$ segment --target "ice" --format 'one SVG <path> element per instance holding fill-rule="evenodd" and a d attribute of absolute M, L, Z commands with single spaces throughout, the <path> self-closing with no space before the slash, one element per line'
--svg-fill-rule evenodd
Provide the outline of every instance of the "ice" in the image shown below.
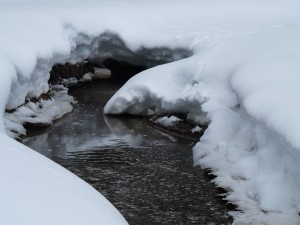
<path fill-rule="evenodd" d="M 298 137 L 300 130 L 298 99 L 300 95 L 299 59 L 300 55 L 300 3 L 295 0 L 225 0 L 158 1 L 118 0 L 111 1 L 81 0 L 75 1 L 41 0 L 0 0 L 0 104 L 2 116 L 0 117 L 1 169 L 0 191 L 1 195 L 0 224 L 100 224 L 127 224 L 119 215 L 98 193 L 74 176 L 6 136 L 15 132 L 24 133 L 20 122 L 23 115 L 42 117 L 37 105 L 24 105 L 25 99 L 35 97 L 49 90 L 48 79 L 50 70 L 55 63 L 73 63 L 86 60 L 102 60 L 113 55 L 120 59 L 139 60 L 144 66 L 147 60 L 164 62 L 180 60 L 147 70 L 129 80 L 105 106 L 105 113 L 147 114 L 150 110 L 157 109 L 188 114 L 192 118 L 210 125 L 194 149 L 194 163 L 210 169 L 217 176 L 213 182 L 229 191 L 226 199 L 236 204 L 241 211 L 233 212 L 234 224 L 300 224 L 299 214 L 300 208 L 300 142 Z M 17 109 L 15 119 L 7 120 L 5 110 Z M 59 110 L 42 120 L 57 117 Z M 189 58 L 181 60 L 188 53 L 194 53 Z M 53 100 L 51 108 L 57 105 Z"/>

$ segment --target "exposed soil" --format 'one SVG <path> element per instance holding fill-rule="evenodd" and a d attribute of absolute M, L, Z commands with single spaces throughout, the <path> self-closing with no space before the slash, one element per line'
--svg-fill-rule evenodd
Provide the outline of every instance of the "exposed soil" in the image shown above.
<path fill-rule="evenodd" d="M 50 72 L 49 84 L 51 85 L 60 84 L 65 85 L 63 81 L 68 79 L 75 78 L 76 80 L 80 80 L 84 74 L 89 73 L 94 73 L 94 68 L 106 68 L 112 71 L 112 77 L 114 81 L 122 82 L 124 83 L 133 76 L 142 71 L 146 70 L 147 68 L 139 65 L 135 65 L 131 63 L 124 61 L 119 61 L 111 58 L 107 58 L 109 59 L 104 60 L 103 64 L 99 64 L 85 61 L 87 62 L 72 64 L 68 63 L 64 64 L 55 64 Z"/>
<path fill-rule="evenodd" d="M 89 72 L 94 73 L 94 67 L 99 67 L 99 65 L 92 63 L 87 62 L 83 62 L 83 63 L 72 64 L 68 63 L 64 64 L 55 64 L 50 72 L 50 77 L 48 83 L 51 85 L 61 84 L 64 85 L 62 80 L 67 79 L 74 78 L 78 80 L 80 80 L 83 76 L 85 74 Z"/>

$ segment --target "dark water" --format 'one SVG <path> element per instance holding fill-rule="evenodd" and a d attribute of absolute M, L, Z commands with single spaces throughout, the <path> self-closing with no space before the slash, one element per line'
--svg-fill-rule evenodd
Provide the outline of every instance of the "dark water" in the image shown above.
<path fill-rule="evenodd" d="M 227 215 L 228 211 L 225 204 L 217 197 L 218 191 L 199 168 L 193 168 L 192 150 L 194 143 L 174 138 L 155 130 L 149 126 L 144 118 L 125 117 L 104 117 L 102 109 L 109 98 L 120 86 L 107 81 L 91 83 L 70 92 L 79 101 L 73 111 L 55 123 L 53 127 L 38 134 L 33 134 L 23 142 L 27 145 L 62 165 L 89 183 L 103 194 L 123 215 L 131 225 L 154 225 L 225 224 L 231 224 L 231 218 Z"/>

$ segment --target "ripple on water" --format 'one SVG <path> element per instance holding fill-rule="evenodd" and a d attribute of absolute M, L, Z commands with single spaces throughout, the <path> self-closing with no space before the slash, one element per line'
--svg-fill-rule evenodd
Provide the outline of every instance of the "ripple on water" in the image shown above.
<path fill-rule="evenodd" d="M 109 147 L 96 149 L 96 146 L 91 150 L 69 154 L 67 160 L 59 160 L 59 162 L 76 174 L 84 179 L 98 190 L 110 200 L 121 212 L 126 218 L 130 224 L 135 225 L 144 224 L 148 225 L 163 224 L 169 225 L 176 224 L 230 224 L 231 220 L 227 214 L 226 206 L 216 197 L 218 193 L 213 184 L 209 183 L 208 178 L 199 176 L 199 168 L 192 168 L 191 146 L 187 143 L 177 143 L 174 149 L 174 142 L 170 146 L 150 143 L 140 142 L 140 148 L 131 148 L 127 145 L 120 145 L 116 147 Z"/>
<path fill-rule="evenodd" d="M 89 183 L 115 205 L 131 225 L 174 225 L 207 224 L 226 225 L 231 223 L 226 206 L 217 196 L 219 191 L 208 179 L 200 169 L 193 167 L 192 150 L 193 143 L 179 140 L 155 130 L 147 125 L 147 121 L 141 118 L 105 118 L 101 110 L 95 110 L 103 107 L 105 103 L 118 87 L 106 82 L 89 84 L 73 91 L 73 94 L 78 101 L 72 113 L 57 121 L 52 128 L 24 141 L 25 144 L 59 163 Z"/>

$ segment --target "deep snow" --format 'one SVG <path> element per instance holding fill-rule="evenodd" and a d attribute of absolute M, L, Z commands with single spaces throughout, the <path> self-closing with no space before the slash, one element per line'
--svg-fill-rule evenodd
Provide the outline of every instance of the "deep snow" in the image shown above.
<path fill-rule="evenodd" d="M 2 115 L 0 120 L 1 134 L 0 192 L 1 202 L 0 218 L 1 224 L 20 224 L 18 219 L 22 220 L 22 224 L 98 224 L 109 217 L 111 224 L 124 224 L 124 220 L 109 206 L 108 212 L 99 213 L 107 203 L 103 198 L 88 186 L 61 168 L 5 136 L 3 117 L 5 108 L 11 109 L 23 104 L 26 97 L 35 97 L 48 90 L 49 71 L 54 63 L 73 62 L 114 53 L 127 55 L 117 47 L 125 44 L 133 53 L 143 46 L 149 48 L 164 46 L 172 48 L 179 47 L 190 49 L 194 53 L 192 57 L 150 69 L 129 80 L 125 85 L 106 105 L 105 112 L 116 114 L 122 113 L 143 114 L 154 107 L 170 111 L 190 113 L 204 117 L 211 122 L 204 135 L 194 149 L 194 162 L 205 168 L 211 168 L 217 176 L 214 182 L 230 191 L 226 198 L 238 205 L 242 211 L 233 213 L 235 224 L 300 224 L 299 214 L 300 208 L 300 142 L 298 137 L 300 129 L 299 107 L 297 103 L 300 95 L 299 87 L 300 29 L 300 2 L 293 0 L 243 0 L 225 0 L 156 1 L 119 0 L 111 1 L 82 0 L 72 1 L 0 0 L 0 58 L 1 88 L 0 103 Z M 114 40 L 111 51 L 106 53 L 100 45 L 108 40 Z M 124 42 L 115 41 L 109 33 L 118 34 Z M 80 217 L 82 212 L 86 217 Z"/>
<path fill-rule="evenodd" d="M 8 137 L 0 133 L 1 148 L 0 169 L 1 185 L 0 224 L 15 224 L 38 225 L 43 224 L 47 225 L 60 224 L 75 224 L 79 225 L 86 224 L 109 224 L 113 225 L 118 224 L 128 224 L 117 210 L 101 195 L 89 185 L 60 166 L 41 155 Z"/>

